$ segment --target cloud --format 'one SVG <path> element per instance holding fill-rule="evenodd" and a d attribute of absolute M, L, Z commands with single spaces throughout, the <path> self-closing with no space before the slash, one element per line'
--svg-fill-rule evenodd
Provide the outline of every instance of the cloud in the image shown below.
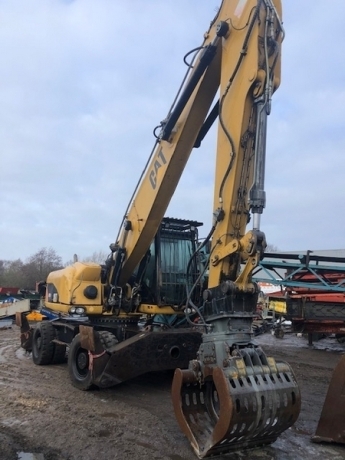
<path fill-rule="evenodd" d="M 2 151 L 0 156 L 2 221 L 0 225 L 1 259 L 26 258 L 44 246 L 53 247 L 64 260 L 70 260 L 74 253 L 85 256 L 106 248 L 115 238 L 128 202 L 154 143 L 152 131 L 166 115 L 186 70 L 182 60 L 184 54 L 201 43 L 202 37 L 215 13 L 219 2 L 200 2 L 196 0 L 160 1 L 118 0 L 81 1 L 3 0 L 0 6 L 3 22 L 0 32 L 0 39 L 5 45 L 0 74 L 0 135 Z M 262 221 L 268 241 L 282 249 L 318 249 L 343 247 L 342 229 L 345 223 L 341 212 L 344 199 L 343 179 L 345 135 L 343 116 L 345 71 L 341 47 L 345 43 L 342 22 L 343 1 L 334 0 L 325 13 L 325 2 L 306 0 L 297 9 L 293 2 L 284 1 L 284 19 L 286 38 L 283 45 L 282 85 L 274 96 L 272 114 L 269 118 L 266 183 L 267 205 Z M 190 217 L 205 222 L 204 234 L 208 232 L 212 217 L 215 132 L 200 149 L 193 152 L 167 214 L 183 218 Z"/>

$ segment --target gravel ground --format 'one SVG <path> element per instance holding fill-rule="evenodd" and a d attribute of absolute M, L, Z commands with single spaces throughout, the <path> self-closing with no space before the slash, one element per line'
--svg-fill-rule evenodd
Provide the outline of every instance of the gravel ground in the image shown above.
<path fill-rule="evenodd" d="M 192 460 L 196 458 L 175 420 L 170 397 L 172 372 L 152 374 L 144 376 L 110 389 L 91 392 L 82 392 L 72 387 L 69 381 L 66 364 L 51 366 L 36 366 L 19 346 L 19 329 L 14 325 L 12 329 L 0 330 L 0 460 L 28 459 L 51 460 L 137 460 Z M 345 345 L 340 345 L 333 339 L 327 338 L 318 342 L 312 347 L 308 347 L 306 339 L 290 334 L 280 340 L 269 334 L 256 338 L 268 355 L 290 363 L 296 375 L 302 394 L 302 409 L 298 422 L 269 447 L 217 457 L 224 460 L 247 459 L 294 460 L 298 459 L 335 460 L 345 459 L 345 446 L 312 444 L 309 437 L 314 434 L 333 370 L 345 349 Z M 22 452 L 36 454 L 25 456 Z"/>

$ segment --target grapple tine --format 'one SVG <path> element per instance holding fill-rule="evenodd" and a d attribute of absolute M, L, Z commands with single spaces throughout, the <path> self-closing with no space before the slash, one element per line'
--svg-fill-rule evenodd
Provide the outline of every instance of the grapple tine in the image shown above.
<path fill-rule="evenodd" d="M 196 454 L 200 458 L 226 453 L 233 450 L 256 447 L 274 442 L 280 434 L 288 428 L 297 420 L 300 409 L 300 393 L 291 368 L 285 363 L 273 363 L 274 372 L 268 368 L 263 372 L 250 372 L 252 368 L 247 368 L 242 375 L 235 375 L 234 369 L 223 369 L 218 366 L 206 367 L 202 380 L 192 369 L 175 371 L 172 389 L 173 406 L 178 423 L 190 442 Z M 272 364 L 272 358 L 268 358 Z"/>
<path fill-rule="evenodd" d="M 324 404 L 315 435 L 311 438 L 313 442 L 332 442 L 345 444 L 345 354 L 340 360 L 335 369 L 332 376 L 328 389 Z"/>
<path fill-rule="evenodd" d="M 220 368 L 216 367 L 213 370 L 213 377 L 215 394 L 211 395 L 211 401 L 213 404 L 213 409 L 215 409 L 213 401 L 215 396 L 219 400 L 218 405 L 219 403 L 219 418 L 214 428 L 211 441 L 205 450 L 209 450 L 215 445 L 223 441 L 229 432 L 231 425 L 231 421 L 233 417 L 233 410 L 234 408 L 232 399 L 230 395 L 230 391 L 229 382 L 226 378 L 224 372 Z"/>
<path fill-rule="evenodd" d="M 196 451 L 198 448 L 198 443 L 195 438 L 193 433 L 185 417 L 183 409 L 183 402 L 182 402 L 188 393 L 183 393 L 184 385 L 188 385 L 197 383 L 196 379 L 193 372 L 189 370 L 182 370 L 177 368 L 174 373 L 171 392 L 172 398 L 173 407 L 176 419 L 182 431 L 186 436 L 191 444 L 192 448 Z"/>
<path fill-rule="evenodd" d="M 213 368 L 213 376 L 214 388 L 211 379 L 204 388 L 205 392 L 201 389 L 198 391 L 200 387 L 192 371 L 186 370 L 176 369 L 172 386 L 172 398 L 175 415 L 181 429 L 189 440 L 194 451 L 199 458 L 205 457 L 213 446 L 224 439 L 230 427 L 233 407 L 229 392 L 228 383 L 222 370 L 218 368 Z M 214 400 L 210 394 L 205 394 L 210 392 L 211 386 L 217 395 L 217 401 Z M 219 396 L 219 408 L 218 405 L 218 394 Z"/>

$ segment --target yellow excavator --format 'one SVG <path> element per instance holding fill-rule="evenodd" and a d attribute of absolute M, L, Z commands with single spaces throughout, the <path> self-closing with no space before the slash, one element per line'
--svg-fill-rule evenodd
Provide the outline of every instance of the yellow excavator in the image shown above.
<path fill-rule="evenodd" d="M 172 387 L 172 401 L 177 420 L 198 458 L 271 443 L 297 420 L 301 404 L 299 388 L 291 367 L 270 357 L 253 341 L 252 322 L 256 307 L 259 290 L 251 275 L 265 251 L 266 239 L 260 228 L 260 218 L 265 206 L 264 184 L 267 118 L 270 113 L 272 95 L 281 82 L 281 45 L 284 37 L 281 0 L 223 0 L 200 46 L 186 55 L 187 71 L 180 89 L 167 116 L 154 131 L 156 139 L 153 150 L 128 206 L 117 239 L 110 245 L 111 253 L 104 265 L 77 263 L 48 275 L 43 311 L 47 318 L 32 329 L 23 314 L 18 320 L 22 333 L 22 346 L 31 351 L 34 364 L 45 365 L 63 361 L 68 346 L 68 369 L 72 384 L 83 390 L 108 387 L 150 371 L 175 369 Z M 201 222 L 163 217 L 193 148 L 199 147 L 210 128 L 216 121 L 218 125 L 212 225 L 205 240 L 198 237 Z"/>

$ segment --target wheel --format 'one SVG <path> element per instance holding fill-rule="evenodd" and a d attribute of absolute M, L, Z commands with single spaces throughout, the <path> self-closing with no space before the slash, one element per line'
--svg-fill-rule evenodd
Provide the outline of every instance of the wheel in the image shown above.
<path fill-rule="evenodd" d="M 53 341 L 55 337 L 55 330 L 53 325 L 48 321 L 43 321 L 37 325 L 33 333 L 32 350 L 32 358 L 34 363 L 38 365 L 46 365 L 52 363 L 55 347 L 55 343 L 51 341 Z"/>
<path fill-rule="evenodd" d="M 104 349 L 108 351 L 111 351 L 112 347 L 118 343 L 118 341 L 116 337 L 113 333 L 106 331 L 99 331 L 100 340 Z"/>
<path fill-rule="evenodd" d="M 278 339 L 283 339 L 284 335 L 284 330 L 281 328 L 277 328 L 274 333 L 275 337 L 280 338 Z"/>
<path fill-rule="evenodd" d="M 93 382 L 92 373 L 89 369 L 89 351 L 81 347 L 80 334 L 77 334 L 74 338 L 69 348 L 68 359 L 68 368 L 71 381 L 74 387 L 84 391 L 90 390 L 96 387 Z M 106 331 L 99 331 L 100 340 L 104 349 L 110 351 L 112 347 L 119 342 L 113 333 Z"/>
<path fill-rule="evenodd" d="M 81 347 L 80 334 L 77 334 L 74 338 L 69 348 L 68 359 L 68 369 L 71 381 L 74 386 L 79 389 L 85 391 L 89 390 L 95 387 L 92 380 L 92 373 L 89 369 L 89 359 L 88 350 Z"/>
<path fill-rule="evenodd" d="M 55 347 L 54 348 L 54 352 L 52 360 L 52 364 L 60 364 L 65 362 L 66 360 L 66 345 L 62 345 L 60 344 L 54 343 Z"/>

